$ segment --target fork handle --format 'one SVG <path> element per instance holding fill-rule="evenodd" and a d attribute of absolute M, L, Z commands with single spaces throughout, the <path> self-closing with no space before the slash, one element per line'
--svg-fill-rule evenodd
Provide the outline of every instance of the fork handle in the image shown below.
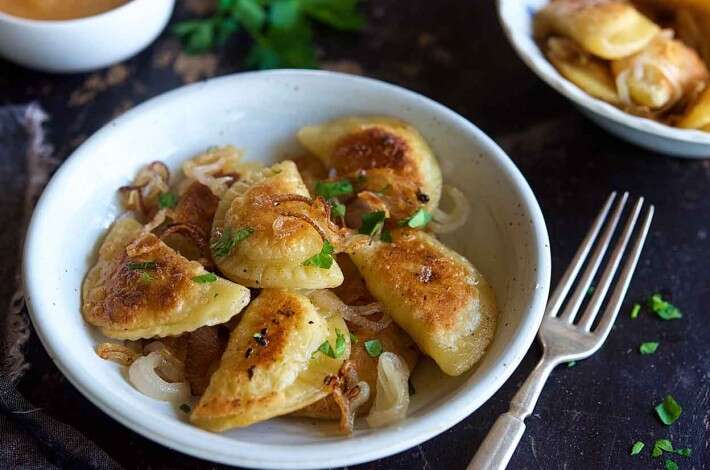
<path fill-rule="evenodd" d="M 552 370 L 559 363 L 544 356 L 513 398 L 509 411 L 501 415 L 496 421 L 481 445 L 473 459 L 468 466 L 466 470 L 505 470 L 525 431 L 524 419 L 531 414 L 542 390 Z"/>

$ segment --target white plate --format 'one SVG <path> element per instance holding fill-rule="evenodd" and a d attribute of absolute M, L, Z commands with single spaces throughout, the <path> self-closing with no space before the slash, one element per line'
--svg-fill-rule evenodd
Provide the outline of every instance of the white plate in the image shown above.
<path fill-rule="evenodd" d="M 549 2 L 549 0 L 498 0 L 498 12 L 504 31 L 520 57 L 534 72 L 550 86 L 573 102 L 586 115 L 601 127 L 618 137 L 645 148 L 669 155 L 687 158 L 710 158 L 710 133 L 700 131 L 675 128 L 652 120 L 631 115 L 601 100 L 592 97 L 562 76 L 545 57 L 533 38 L 533 21 L 536 12 Z"/>
<path fill-rule="evenodd" d="M 188 86 L 153 99 L 113 121 L 84 143 L 58 170 L 37 205 L 27 236 L 24 257 L 24 280 L 33 323 L 47 351 L 68 379 L 92 402 L 124 425 L 151 439 L 179 451 L 209 460 L 246 467 L 275 468 L 312 468 L 351 465 L 387 456 L 418 444 L 450 428 L 484 403 L 509 377 L 527 351 L 540 324 L 549 288 L 550 258 L 546 228 L 541 211 L 526 181 L 501 149 L 472 124 L 450 110 L 422 96 L 382 82 L 334 73 L 302 71 L 278 71 L 234 75 Z M 183 413 L 137 392 L 127 381 L 125 371 L 118 365 L 102 360 L 92 351 L 102 337 L 82 320 L 80 312 L 80 285 L 95 255 L 97 244 L 119 212 L 116 188 L 129 182 L 140 167 L 158 158 L 173 168 L 192 155 L 212 145 L 232 143 L 247 151 L 247 159 L 270 162 L 303 152 L 295 140 L 295 132 L 304 125 L 351 114 L 387 114 L 409 121 L 423 133 L 439 157 L 445 181 L 462 189 L 472 203 L 472 214 L 466 226 L 444 240 L 474 262 L 494 286 L 501 311 L 495 338 L 485 358 L 475 370 L 457 378 L 445 377 L 426 360 L 414 373 L 416 392 L 408 418 L 396 426 L 374 430 L 361 421 L 351 439 L 327 433 L 333 425 L 316 425 L 311 420 L 283 418 L 216 435 L 188 424 Z"/>

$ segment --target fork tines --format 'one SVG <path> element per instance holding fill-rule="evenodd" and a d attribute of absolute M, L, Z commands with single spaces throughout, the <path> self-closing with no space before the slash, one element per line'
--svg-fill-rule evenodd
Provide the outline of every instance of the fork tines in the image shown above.
<path fill-rule="evenodd" d="M 624 256 L 625 260 L 603 313 L 593 333 L 603 342 L 611 329 L 629 285 L 650 226 L 654 211 L 653 204 L 647 207 L 633 243 L 629 244 L 644 204 L 644 197 L 639 197 L 627 215 L 625 223 L 607 260 L 601 275 L 583 312 L 579 315 L 580 309 L 611 243 L 629 197 L 628 192 L 623 193 L 619 199 L 614 191 L 608 198 L 555 290 L 550 297 L 546 313 L 546 317 L 554 317 L 558 320 L 585 332 L 589 332 L 605 299 Z M 563 311 L 557 315 L 586 260 L 587 265 L 569 298 Z"/>

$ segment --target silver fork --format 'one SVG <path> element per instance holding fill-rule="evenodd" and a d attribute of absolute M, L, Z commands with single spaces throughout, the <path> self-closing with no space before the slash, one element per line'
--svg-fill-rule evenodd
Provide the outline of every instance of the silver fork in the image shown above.
<path fill-rule="evenodd" d="M 624 227 L 609 258 L 590 299 L 579 320 L 575 321 L 596 273 L 609 246 L 628 198 L 628 193 L 624 193 L 612 209 L 618 194 L 612 193 L 601 210 L 555 290 L 550 297 L 538 336 L 543 348 L 543 354 L 541 360 L 513 398 L 509 410 L 497 419 L 466 470 L 502 470 L 506 468 L 525 430 L 524 419 L 530 415 L 551 372 L 559 364 L 588 357 L 599 349 L 609 335 L 631 280 L 652 220 L 655 207 L 649 206 L 604 310 L 596 327 L 592 327 L 631 238 L 644 202 L 644 198 L 639 198 L 631 210 Z M 591 257 L 563 311 L 559 312 L 582 267 L 591 251 Z M 596 245 L 595 242 L 611 210 L 611 215 Z"/>

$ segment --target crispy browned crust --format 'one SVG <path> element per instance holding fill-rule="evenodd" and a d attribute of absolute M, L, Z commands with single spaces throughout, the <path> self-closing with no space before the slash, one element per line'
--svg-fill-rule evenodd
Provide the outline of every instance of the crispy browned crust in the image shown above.
<path fill-rule="evenodd" d="M 185 191 L 181 196 L 173 212 L 173 219 L 175 223 L 181 223 L 190 224 L 200 228 L 203 232 L 205 236 L 209 235 L 215 213 L 219 202 L 219 198 L 213 194 L 208 187 L 198 182 L 193 182 Z"/>
<path fill-rule="evenodd" d="M 425 242 L 423 238 L 417 236 L 414 230 L 402 229 L 393 231 L 393 243 L 383 243 L 379 245 L 373 259 L 377 260 L 378 279 L 408 301 L 412 310 L 431 330 L 450 330 L 455 328 L 459 312 L 469 304 L 479 293 L 471 281 L 471 273 L 463 263 L 442 255 L 432 246 Z"/>
<path fill-rule="evenodd" d="M 398 175 L 406 176 L 419 184 L 421 179 L 416 163 L 410 154 L 411 150 L 405 139 L 381 127 L 371 127 L 364 130 L 346 135 L 336 143 L 331 157 L 333 166 L 339 174 L 351 174 L 360 170 L 367 170 L 377 168 L 389 168 L 395 170 Z"/>
<path fill-rule="evenodd" d="M 300 296 L 294 295 L 285 290 L 269 289 L 262 292 L 259 297 L 250 304 L 244 316 L 250 315 L 250 325 L 253 320 L 254 334 L 259 333 L 263 339 L 251 338 L 246 342 L 238 340 L 243 337 L 233 332 L 221 361 L 220 369 L 217 373 L 228 374 L 232 377 L 231 390 L 238 390 L 241 383 L 248 382 L 263 368 L 282 360 L 287 354 L 285 348 L 289 331 L 295 328 L 298 322 L 298 317 L 306 314 L 306 306 Z M 278 395 L 274 392 L 256 397 L 244 399 L 217 391 L 209 397 L 209 387 L 193 414 L 193 418 L 206 417 L 221 417 L 231 415 L 236 408 L 269 403 Z"/>
<path fill-rule="evenodd" d="M 113 329 L 129 329 L 146 324 L 146 315 L 151 315 L 156 322 L 167 319 L 172 311 L 178 304 L 189 288 L 193 267 L 190 262 L 163 243 L 154 234 L 144 234 L 134 246 L 139 254 L 131 257 L 123 249 L 113 270 L 109 272 L 103 284 L 102 295 L 93 295 L 85 300 L 84 311 L 86 320 L 97 326 Z M 129 263 L 143 263 L 155 262 L 154 269 L 136 269 L 129 267 Z"/>

